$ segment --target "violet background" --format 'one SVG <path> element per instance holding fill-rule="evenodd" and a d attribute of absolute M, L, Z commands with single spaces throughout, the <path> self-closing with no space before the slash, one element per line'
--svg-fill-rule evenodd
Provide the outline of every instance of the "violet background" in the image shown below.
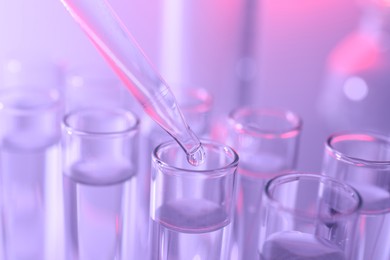
<path fill-rule="evenodd" d="M 360 12 L 357 2 L 353 0 L 292 0 L 288 1 L 274 0 L 257 1 L 253 0 L 216 0 L 176 1 L 112 0 L 109 1 L 142 47 L 147 55 L 168 82 L 178 82 L 205 87 L 213 93 L 216 100 L 215 117 L 223 115 L 235 107 L 245 104 L 287 108 L 299 114 L 304 122 L 299 156 L 298 169 L 308 171 L 316 171 L 320 170 L 325 137 L 334 130 L 320 116 L 317 105 L 323 82 L 327 56 L 334 46 L 358 24 Z M 69 15 L 59 1 L 47 0 L 30 1 L 20 0 L 0 0 L 0 61 L 15 57 L 32 57 L 33 59 L 52 60 L 64 66 L 77 66 L 85 63 L 106 64 L 78 26 Z M 216 96 L 223 91 L 224 96 Z M 241 70 L 242 63 L 246 69 Z"/>

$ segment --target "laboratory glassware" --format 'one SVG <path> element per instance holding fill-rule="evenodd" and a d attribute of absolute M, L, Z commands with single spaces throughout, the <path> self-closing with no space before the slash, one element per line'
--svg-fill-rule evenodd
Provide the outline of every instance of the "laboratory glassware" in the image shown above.
<path fill-rule="evenodd" d="M 61 98 L 57 90 L 53 89 L 20 88 L 15 87 L 5 89 L 0 92 L 0 123 L 1 127 L 0 134 L 1 145 L 0 150 L 0 181 L 1 185 L 4 251 L 6 259 L 53 259 L 53 255 L 57 254 L 60 249 L 58 231 L 61 208 L 58 204 L 61 172 L 60 163 L 60 130 L 62 111 Z"/>
<path fill-rule="evenodd" d="M 237 202 L 235 212 L 232 251 L 232 259 L 244 259 L 249 260 L 258 258 L 257 252 L 259 235 L 257 231 L 260 223 L 259 218 L 261 211 L 261 199 L 266 181 L 275 176 L 294 169 L 297 161 L 299 140 L 302 124 L 300 117 L 291 111 L 280 109 L 241 107 L 231 112 L 228 117 L 228 135 L 227 143 L 237 151 L 240 157 L 240 163 L 238 168 L 237 181 Z"/>
<path fill-rule="evenodd" d="M 133 95 L 139 102 L 146 113 L 178 142 L 187 155 L 188 162 L 196 165 L 202 162 L 204 155 L 201 144 L 198 138 L 189 127 L 171 90 L 167 84 L 163 79 L 156 71 L 146 57 L 139 46 L 109 5 L 106 0 L 61 0 L 68 11 L 79 24 L 90 39 Z"/>
<path fill-rule="evenodd" d="M 357 214 L 361 204 L 360 194 L 350 186 L 333 178 L 319 174 L 297 173 L 281 175 L 270 180 L 266 185 L 263 198 L 263 211 L 261 221 L 259 254 L 261 260 L 270 260 L 295 259 L 342 260 L 351 259 L 351 251 L 355 250 L 353 241 L 357 220 Z"/>
<path fill-rule="evenodd" d="M 133 203 L 136 192 L 136 184 L 139 120 L 133 113 L 127 110 L 103 108 L 75 110 L 65 116 L 63 122 L 63 178 L 64 194 L 66 259 L 96 259 L 143 259 L 144 257 L 137 254 L 136 213 L 137 209 L 135 203 Z"/>
<path fill-rule="evenodd" d="M 384 260 L 390 258 L 390 248 L 388 244 L 390 236 L 390 140 L 386 135 L 372 132 L 355 132 L 349 131 L 332 134 L 326 141 L 322 169 L 323 173 L 348 183 L 358 190 L 362 198 L 363 202 L 362 208 L 359 217 L 359 222 L 357 226 L 357 231 L 355 250 L 354 254 L 352 258 L 357 260 L 370 259 Z"/>
<path fill-rule="evenodd" d="M 198 87 L 184 87 L 180 88 L 178 86 L 175 90 L 176 97 L 179 105 L 187 121 L 190 123 L 192 131 L 198 136 L 204 138 L 208 138 L 210 127 L 210 122 L 213 105 L 213 98 L 209 92 L 206 89 Z M 147 152 L 145 153 L 149 156 L 157 145 L 169 139 L 169 135 L 159 127 L 152 122 L 149 118 L 145 117 L 143 120 L 143 134 L 147 140 L 146 141 Z M 148 169 L 150 167 L 150 160 L 147 160 Z"/>
<path fill-rule="evenodd" d="M 228 259 L 228 250 L 234 207 L 235 178 L 239 157 L 233 149 L 225 145 L 201 139 L 207 156 L 203 164 L 196 167 L 187 163 L 185 157 L 177 143 L 173 141 L 161 144 L 154 150 L 152 161 L 153 167 L 151 189 L 151 238 L 152 244 L 150 249 L 151 259 L 198 259 L 209 260 Z"/>
<path fill-rule="evenodd" d="M 142 242 L 143 246 L 142 249 L 147 251 L 149 249 L 148 238 L 150 195 L 151 165 L 151 156 L 154 149 L 161 143 L 170 140 L 169 135 L 147 117 L 143 117 L 141 124 L 141 140 L 142 144 L 140 149 L 142 156 L 139 157 L 140 163 L 140 173 L 137 178 L 138 182 L 138 194 L 139 198 L 136 200 L 140 203 L 138 212 L 136 213 L 140 215 L 139 231 L 139 238 Z M 179 104 L 185 117 L 191 126 L 194 132 L 197 136 L 206 137 L 208 134 L 210 122 L 210 115 L 212 108 L 212 98 L 208 91 L 202 88 L 196 87 L 185 87 L 181 83 L 182 88 L 177 87 L 175 92 Z"/>

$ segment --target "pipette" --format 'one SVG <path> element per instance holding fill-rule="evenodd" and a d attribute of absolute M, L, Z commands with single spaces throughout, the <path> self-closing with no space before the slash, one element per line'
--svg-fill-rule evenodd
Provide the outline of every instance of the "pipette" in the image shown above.
<path fill-rule="evenodd" d="M 171 90 L 162 77 L 158 74 L 132 36 L 106 1 L 107 0 L 61 0 L 65 7 L 86 33 L 93 43 L 130 91 L 139 102 L 147 114 L 178 142 L 187 155 L 188 162 L 193 165 L 197 165 L 203 162 L 205 156 L 200 141 L 187 124 L 183 115 Z"/>

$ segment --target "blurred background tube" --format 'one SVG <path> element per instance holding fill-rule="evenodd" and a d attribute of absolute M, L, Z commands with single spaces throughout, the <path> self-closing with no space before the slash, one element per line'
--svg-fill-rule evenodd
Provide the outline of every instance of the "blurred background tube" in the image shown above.
<path fill-rule="evenodd" d="M 0 154 L 0 170 L 1 184 L 4 250 L 6 259 L 53 259 L 53 255 L 58 246 L 59 238 L 57 230 L 62 224 L 57 215 L 61 212 L 58 204 L 60 167 L 59 160 L 60 122 L 62 114 L 59 92 L 51 88 L 10 88 L 0 91 L 0 123 L 1 127 L 0 134 L 1 145 Z"/>
<path fill-rule="evenodd" d="M 228 122 L 228 134 L 226 142 L 236 150 L 240 157 L 240 163 L 238 168 L 237 181 L 237 190 L 232 249 L 231 254 L 232 259 L 242 259 L 251 260 L 258 259 L 258 254 L 260 219 L 262 207 L 261 203 L 263 191 L 266 182 L 270 179 L 276 176 L 295 169 L 298 155 L 298 148 L 302 125 L 300 117 L 291 111 L 279 109 L 274 109 L 247 107 L 241 107 L 229 113 Z"/>
<path fill-rule="evenodd" d="M 129 111 L 111 108 L 87 108 L 73 111 L 64 117 L 63 138 L 63 176 L 65 220 L 65 259 L 143 259 L 142 255 L 139 255 L 136 225 L 137 209 L 135 201 L 136 191 L 137 154 L 138 146 L 138 118 Z"/>

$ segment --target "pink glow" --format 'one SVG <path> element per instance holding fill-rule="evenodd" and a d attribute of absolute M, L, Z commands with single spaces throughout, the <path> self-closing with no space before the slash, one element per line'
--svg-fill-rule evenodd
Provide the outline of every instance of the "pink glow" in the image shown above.
<path fill-rule="evenodd" d="M 245 168 L 240 168 L 239 171 L 240 171 L 240 175 L 254 178 L 258 179 L 257 178 L 265 179 L 263 180 L 270 179 L 276 177 L 276 175 L 283 174 L 285 173 L 284 171 L 276 172 L 278 173 L 274 172 L 270 171 L 271 172 L 256 172 L 249 170 L 243 169 Z M 286 173 L 289 172 L 290 171 L 286 171 Z"/>
<path fill-rule="evenodd" d="M 299 131 L 297 130 L 293 130 L 295 131 L 289 131 L 291 132 L 284 133 L 280 135 L 280 138 L 285 139 L 287 139 L 295 137 L 299 134 Z"/>
<path fill-rule="evenodd" d="M 390 7 L 390 0 L 376 0 L 377 4 L 383 7 L 384 8 L 388 7 L 389 5 Z"/>
<path fill-rule="evenodd" d="M 361 218 L 360 222 L 359 223 L 359 229 L 358 227 L 359 231 L 359 234 L 362 235 L 366 233 L 365 231 L 366 223 L 366 218 Z"/>
<path fill-rule="evenodd" d="M 226 126 L 222 120 L 220 121 L 216 121 L 212 126 L 210 134 L 210 137 L 214 140 L 222 142 L 225 142 L 228 137 L 229 134 Z"/>
<path fill-rule="evenodd" d="M 375 138 L 369 135 L 363 134 L 350 134 L 348 135 L 343 135 L 335 137 L 333 139 L 332 143 L 336 143 L 346 141 L 363 141 L 370 142 L 375 140 Z"/>
<path fill-rule="evenodd" d="M 83 19 L 83 14 L 80 14 L 78 8 L 73 6 L 72 2 L 66 2 L 66 7 L 71 10 L 70 12 L 76 21 L 83 29 L 94 45 L 105 59 L 109 65 L 120 78 L 138 101 L 142 104 L 146 104 L 145 95 L 136 87 L 135 87 L 132 81 L 139 82 L 135 79 L 130 77 L 130 72 L 125 69 L 123 64 L 111 51 L 108 47 L 99 37 L 96 33 L 94 29 L 90 27 L 89 23 Z"/>
<path fill-rule="evenodd" d="M 299 130 L 287 131 L 289 132 L 281 133 L 265 133 L 249 131 L 242 126 L 241 124 L 238 124 L 234 126 L 235 130 L 238 134 L 247 134 L 252 135 L 256 137 L 267 139 L 275 139 L 279 138 L 286 139 L 295 137 L 299 134 Z"/>
<path fill-rule="evenodd" d="M 356 32 L 344 38 L 344 40 L 333 53 L 328 61 L 328 66 L 334 71 L 346 74 L 352 74 L 368 69 L 377 65 L 380 61 L 380 47 L 378 41 L 371 35 L 360 32 Z"/>

